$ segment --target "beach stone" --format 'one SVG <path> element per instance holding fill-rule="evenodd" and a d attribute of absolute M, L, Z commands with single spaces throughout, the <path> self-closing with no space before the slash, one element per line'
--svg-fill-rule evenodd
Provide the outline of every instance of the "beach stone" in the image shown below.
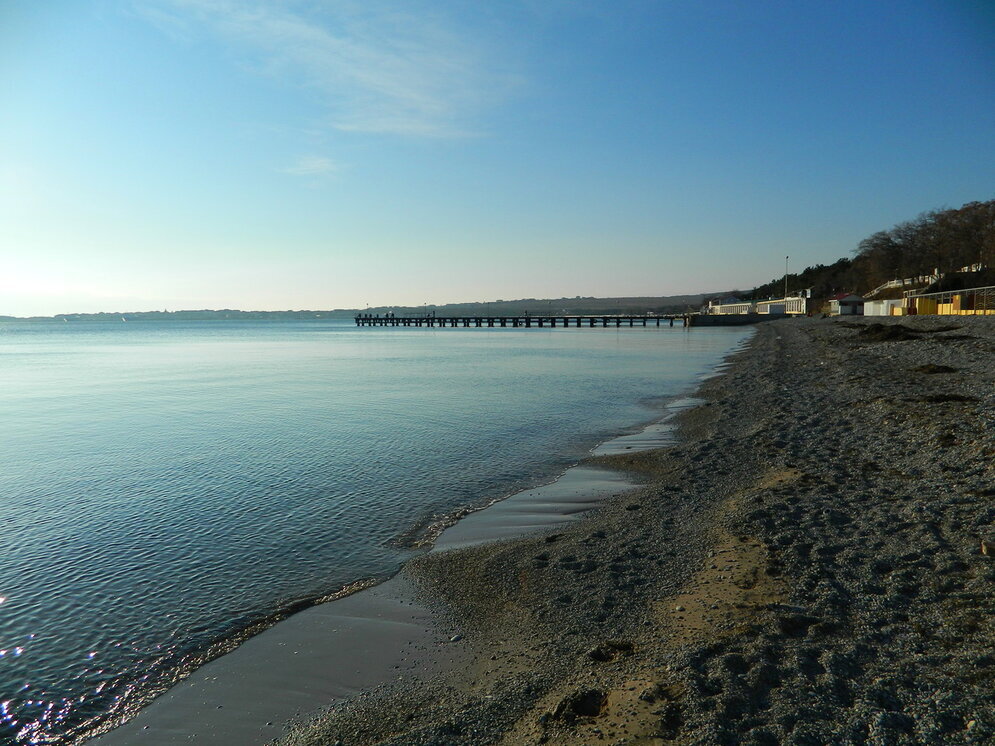
<path fill-rule="evenodd" d="M 884 732 L 889 731 L 903 733 L 912 733 L 916 724 L 913 719 L 905 713 L 892 711 L 880 713 L 876 715 L 872 723 L 872 731 L 879 736 Z"/>

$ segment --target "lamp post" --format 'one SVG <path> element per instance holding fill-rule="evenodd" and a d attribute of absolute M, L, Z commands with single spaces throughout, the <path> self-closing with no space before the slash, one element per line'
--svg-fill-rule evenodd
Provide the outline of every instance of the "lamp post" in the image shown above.
<path fill-rule="evenodd" d="M 787 299 L 788 277 L 788 262 L 789 256 L 785 256 L 785 266 L 784 289 L 784 294 L 785 302 Z"/>

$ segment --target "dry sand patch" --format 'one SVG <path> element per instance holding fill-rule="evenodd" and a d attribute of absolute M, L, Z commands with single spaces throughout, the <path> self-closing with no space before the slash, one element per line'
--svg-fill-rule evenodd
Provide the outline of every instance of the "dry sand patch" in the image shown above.
<path fill-rule="evenodd" d="M 766 490 L 789 485 L 798 482 L 805 476 L 803 472 L 794 468 L 776 468 L 771 470 L 761 478 L 756 486 L 756 490 Z"/>
<path fill-rule="evenodd" d="M 536 710 L 544 710 L 537 718 L 533 713 L 519 721 L 516 726 L 501 742 L 505 746 L 514 746 L 525 743 L 547 744 L 551 746 L 591 746 L 622 742 L 630 746 L 661 746 L 672 742 L 680 727 L 680 709 L 672 704 L 682 696 L 679 686 L 666 687 L 644 678 L 627 679 L 617 687 L 602 689 L 581 685 L 564 694 L 555 693 L 545 698 Z"/>
<path fill-rule="evenodd" d="M 656 621 L 662 627 L 667 638 L 667 646 L 674 649 L 710 642 L 738 632 L 759 612 L 769 605 L 782 602 L 787 595 L 782 582 L 768 573 L 766 547 L 759 540 L 725 534 L 710 553 L 709 564 L 696 574 L 683 592 L 654 604 Z"/>
<path fill-rule="evenodd" d="M 715 509 L 716 540 L 704 566 L 691 578 L 681 593 L 654 604 L 654 616 L 667 638 L 667 647 L 674 649 L 711 642 L 738 632 L 760 611 L 770 604 L 780 603 L 788 596 L 783 581 L 773 575 L 768 564 L 768 549 L 761 540 L 743 535 L 735 535 L 723 527 L 729 517 L 739 511 L 743 492 L 729 498 Z M 769 470 L 748 493 L 778 488 L 800 481 L 806 475 L 795 467 Z"/>
<path fill-rule="evenodd" d="M 734 534 L 720 526 L 740 508 L 740 495 L 733 496 L 714 509 L 716 538 L 703 567 L 691 577 L 680 593 L 651 603 L 650 624 L 642 638 L 634 643 L 610 641 L 587 652 L 590 658 L 607 664 L 599 669 L 581 668 L 570 681 L 546 694 L 504 737 L 502 744 L 540 743 L 561 746 L 625 743 L 634 746 L 659 746 L 681 740 L 683 685 L 666 681 L 659 666 L 660 654 L 709 644 L 742 631 L 760 612 L 787 599 L 785 583 L 769 571 L 767 546 L 755 538 Z M 762 476 L 750 493 L 791 484 L 805 477 L 799 469 L 775 469 Z"/>

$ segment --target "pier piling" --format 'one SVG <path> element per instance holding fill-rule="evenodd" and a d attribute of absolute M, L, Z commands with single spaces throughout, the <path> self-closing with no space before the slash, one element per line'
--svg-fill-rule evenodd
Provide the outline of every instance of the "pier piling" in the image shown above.
<path fill-rule="evenodd" d="M 414 327 L 418 328 L 455 327 L 472 328 L 493 327 L 531 328 L 535 325 L 540 328 L 557 328 L 570 329 L 572 320 L 575 328 L 582 328 L 585 323 L 590 330 L 597 327 L 608 328 L 613 322 L 616 329 L 620 329 L 625 323 L 630 328 L 640 325 L 646 328 L 653 319 L 657 328 L 661 325 L 661 320 L 668 320 L 670 328 L 674 326 L 676 320 L 681 320 L 684 327 L 690 326 L 688 314 L 651 315 L 614 315 L 610 316 L 581 314 L 536 316 L 532 315 L 510 316 L 398 316 L 391 314 L 384 316 L 369 314 L 359 314 L 354 317 L 356 325 L 360 327 Z"/>

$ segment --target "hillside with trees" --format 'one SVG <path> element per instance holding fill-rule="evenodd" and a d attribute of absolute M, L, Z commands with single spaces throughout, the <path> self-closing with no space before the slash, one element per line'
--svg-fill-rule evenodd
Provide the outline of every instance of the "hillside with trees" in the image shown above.
<path fill-rule="evenodd" d="M 995 284 L 995 277 L 991 268 L 979 272 L 961 273 L 960 268 L 990 268 L 995 264 L 995 199 L 983 202 L 970 202 L 959 208 L 924 212 L 916 218 L 875 233 L 861 241 L 853 251 L 853 258 L 843 258 L 830 265 L 817 265 L 787 276 L 789 292 L 811 287 L 813 298 L 827 298 L 842 292 L 865 294 L 891 280 L 940 274 L 942 279 L 928 288 L 934 291 Z M 779 297 L 783 294 L 784 276 L 751 291 L 737 290 L 740 297 L 748 298 L 752 295 L 757 298 Z"/>

